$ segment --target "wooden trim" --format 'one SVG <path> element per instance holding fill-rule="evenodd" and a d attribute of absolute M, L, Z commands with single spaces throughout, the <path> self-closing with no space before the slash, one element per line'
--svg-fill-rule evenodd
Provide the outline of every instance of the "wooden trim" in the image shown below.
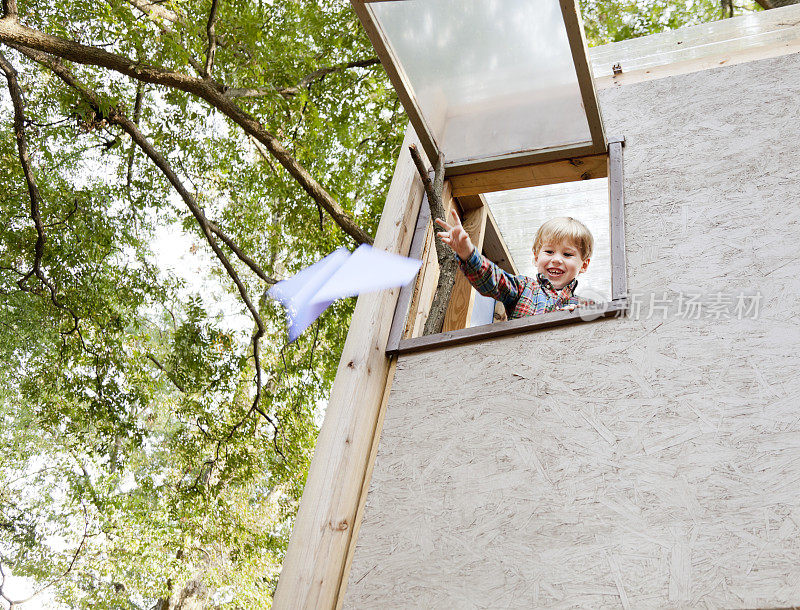
<path fill-rule="evenodd" d="M 612 285 L 612 301 L 602 304 L 607 309 L 600 313 L 600 317 L 606 317 L 627 308 L 627 286 L 624 223 L 624 184 L 622 151 L 625 139 L 621 137 L 613 137 L 608 147 L 608 155 L 597 156 L 606 164 L 605 174 L 609 177 L 609 224 L 611 247 Z M 583 309 L 572 312 L 557 312 L 543 316 L 535 316 L 470 328 L 462 328 L 428 336 L 406 338 L 401 340 L 386 353 L 399 354 L 429 349 L 439 345 L 452 345 L 502 335 L 550 327 L 583 320 L 587 316 L 593 319 L 592 310 Z M 493 218 L 488 218 L 490 211 L 481 195 L 461 196 L 474 208 L 479 200 L 485 207 L 487 214 L 485 235 L 489 233 L 492 226 L 496 231 L 496 224 Z M 457 189 L 452 178 L 449 182 Z M 451 324 L 449 328 L 456 327 Z"/>
<path fill-rule="evenodd" d="M 354 520 L 350 542 L 343 570 L 336 602 L 336 610 L 340 610 L 343 604 L 359 533 L 374 467 L 379 447 L 381 434 L 385 418 L 386 408 L 391 391 L 396 370 L 397 358 L 392 356 L 382 400 L 375 428 L 373 432 L 371 449 L 362 484 L 356 516 Z"/>
<path fill-rule="evenodd" d="M 607 153 L 595 155 L 574 157 L 573 158 L 529 165 L 452 176 L 450 180 L 454 196 L 461 198 L 482 193 L 598 178 L 608 176 Z"/>
<path fill-rule="evenodd" d="M 352 5 L 368 36 L 404 108 L 424 150 L 430 162 L 434 166 L 439 154 L 439 148 L 434 135 L 425 121 L 415 98 L 409 81 L 390 49 L 385 36 L 377 21 L 373 16 L 370 8 L 361 0 L 351 0 Z"/>
<path fill-rule="evenodd" d="M 596 79 L 596 85 L 599 90 L 631 84 L 697 72 L 716 68 L 783 56 L 800 52 L 800 38 L 794 40 L 775 43 L 773 44 L 699 58 L 680 61 L 644 69 L 625 72 L 617 76 L 606 76 Z"/>
<path fill-rule="evenodd" d="M 586 322 L 609 317 L 621 317 L 628 309 L 627 299 L 617 299 L 600 304 L 599 308 L 579 308 L 573 311 L 560 311 L 521 318 L 437 334 L 402 340 L 396 354 L 405 354 L 458 345 L 507 335 L 540 330 L 573 323 Z"/>
<path fill-rule="evenodd" d="M 602 120 L 596 94 L 592 69 L 588 57 L 588 48 L 585 40 L 583 26 L 577 0 L 559 0 L 577 77 L 583 103 L 593 144 L 598 150 L 605 150 L 606 146 Z"/>
<path fill-rule="evenodd" d="M 394 315 L 387 345 L 387 352 L 396 349 L 402 336 L 413 298 L 416 280 L 405 286 L 401 289 Z M 427 199 L 427 195 L 423 193 L 415 229 L 408 256 L 410 258 L 420 260 L 423 256 L 428 227 L 431 219 L 430 206 Z"/>
<path fill-rule="evenodd" d="M 609 190 L 610 221 L 612 283 L 612 299 L 619 299 L 627 297 L 626 259 L 625 242 L 624 207 L 623 142 L 616 141 L 609 144 L 609 178 L 608 182 Z"/>
<path fill-rule="evenodd" d="M 480 194 L 460 195 L 460 196 L 453 193 L 453 196 L 457 198 L 458 204 L 460 208 L 463 212 L 478 209 L 486 205 L 485 199 Z M 451 187 L 453 187 L 452 179 L 451 181 Z"/>
<path fill-rule="evenodd" d="M 449 163 L 445 163 L 445 175 L 450 178 L 458 175 L 533 164 L 603 153 L 605 152 L 605 146 L 598 148 L 588 141 L 574 144 L 555 147 L 533 151 L 525 151 L 479 160 L 468 160 Z"/>
<path fill-rule="evenodd" d="M 390 362 L 385 353 L 392 317 L 400 291 L 394 289 L 363 295 L 358 298 L 319 436 L 272 606 L 275 610 L 333 608 L 340 590 L 358 507 L 373 444 L 373 439 L 390 369 Z M 414 233 L 413 227 L 422 198 L 422 184 L 407 147 L 417 139 L 409 127 L 403 144 L 375 238 L 375 247 L 396 253 L 407 252 Z"/>

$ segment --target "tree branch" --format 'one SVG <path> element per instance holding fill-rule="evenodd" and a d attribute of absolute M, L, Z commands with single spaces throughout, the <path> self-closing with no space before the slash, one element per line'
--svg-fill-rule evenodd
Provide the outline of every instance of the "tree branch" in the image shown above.
<path fill-rule="evenodd" d="M 17 0 L 3 0 L 2 4 L 5 17 L 16 20 L 18 16 Z"/>
<path fill-rule="evenodd" d="M 373 240 L 340 205 L 282 145 L 279 140 L 254 117 L 240 108 L 224 94 L 224 87 L 212 79 L 197 78 L 149 64 L 137 62 L 125 57 L 59 37 L 54 36 L 23 26 L 8 18 L 2 18 L 0 22 L 0 41 L 21 51 L 25 48 L 41 51 L 73 62 L 107 68 L 138 80 L 181 90 L 201 98 L 227 116 L 246 132 L 260 141 L 312 198 L 320 204 L 341 228 L 359 244 L 364 243 L 372 244 Z"/>
<path fill-rule="evenodd" d="M 38 596 L 47 589 L 64 579 L 72 570 L 85 544 L 88 537 L 89 521 L 88 514 L 85 505 L 82 504 L 85 523 L 83 535 L 77 548 L 73 554 L 70 562 L 64 572 L 57 576 L 49 582 L 36 590 L 26 598 L 23 599 L 13 600 L 6 595 L 4 591 L 4 587 L 6 578 L 5 573 L 2 568 L 2 561 L 0 561 L 0 598 L 4 599 L 10 604 L 9 610 L 26 603 Z"/>
<path fill-rule="evenodd" d="M 451 250 L 435 235 L 434 240 L 439 266 L 439 276 L 436 290 L 424 329 L 423 334 L 428 335 L 442 332 L 445 318 L 456 276 L 457 261 Z M 442 198 L 444 179 L 444 156 L 440 153 L 435 168 L 433 182 L 429 177 L 427 168 L 414 144 L 408 148 L 423 183 L 431 211 L 432 219 L 440 218 L 445 220 L 445 212 Z"/>
<path fill-rule="evenodd" d="M 45 274 L 41 267 L 46 236 L 40 213 L 41 196 L 30 163 L 25 126 L 25 118 L 22 91 L 19 85 L 16 70 L 0 51 L 0 68 L 5 74 L 8 82 L 8 86 L 14 109 L 14 128 L 19 158 L 27 184 L 30 201 L 30 216 L 33 221 L 37 236 L 34 248 L 34 259 L 32 269 L 21 277 L 17 282 L 20 289 L 27 290 L 25 284 L 30 277 L 35 275 L 49 291 L 51 301 L 55 307 L 69 313 L 73 321 L 73 328 L 66 333 L 71 334 L 78 330 L 79 319 L 73 310 L 59 301 L 57 294 L 57 287 Z"/>
<path fill-rule="evenodd" d="M 286 97 L 291 97 L 297 95 L 302 88 L 306 88 L 311 84 L 320 80 L 332 73 L 358 67 L 366 67 L 379 64 L 380 60 L 377 58 L 370 58 L 368 59 L 338 64 L 334 66 L 317 70 L 302 78 L 296 85 L 282 88 L 274 87 L 252 88 L 232 88 L 226 90 L 225 95 L 231 98 L 253 98 L 276 94 Z"/>
<path fill-rule="evenodd" d="M 208 42 L 206 52 L 206 60 L 203 72 L 203 77 L 207 79 L 210 77 L 216 50 L 215 24 L 217 19 L 218 4 L 218 0 L 212 0 L 212 2 L 206 28 Z"/>
<path fill-rule="evenodd" d="M 256 392 L 253 403 L 253 409 L 258 408 L 262 388 L 259 341 L 265 333 L 265 328 L 259 312 L 253 304 L 241 279 L 214 237 L 208 220 L 194 198 L 184 186 L 166 159 L 156 150 L 133 122 L 119 110 L 112 108 L 104 118 L 110 123 L 120 126 L 133 140 L 162 172 L 182 198 L 200 226 L 201 230 L 210 246 L 236 286 L 242 299 L 258 327 L 252 339 L 256 376 Z M 86 99 L 97 113 L 101 113 L 101 100 L 97 93 L 79 83 L 68 68 L 47 54 L 22 47 L 18 51 L 47 67 Z"/>
<path fill-rule="evenodd" d="M 279 280 L 267 275 L 260 266 L 245 253 L 241 249 L 237 244 L 212 221 L 208 220 L 209 226 L 213 233 L 228 246 L 228 248 L 260 278 L 266 283 L 271 284 L 276 284 Z"/>
<path fill-rule="evenodd" d="M 150 354 L 146 354 L 146 358 L 152 362 L 158 369 L 162 371 L 178 390 L 185 394 L 186 392 L 185 388 L 175 379 L 174 374 L 167 370 L 165 366 L 156 358 Z"/>
<path fill-rule="evenodd" d="M 179 16 L 175 12 L 165 8 L 159 4 L 154 2 L 150 2 L 146 0 L 126 0 L 128 3 L 147 15 L 153 17 L 166 20 L 172 23 L 179 23 L 180 21 Z"/>
<path fill-rule="evenodd" d="M 140 81 L 137 84 L 136 95 L 134 105 L 133 122 L 138 126 L 140 121 L 142 106 L 144 95 L 144 83 Z M 133 177 L 133 166 L 136 148 L 136 146 L 132 145 L 127 161 L 126 184 L 128 190 L 130 191 Z"/>

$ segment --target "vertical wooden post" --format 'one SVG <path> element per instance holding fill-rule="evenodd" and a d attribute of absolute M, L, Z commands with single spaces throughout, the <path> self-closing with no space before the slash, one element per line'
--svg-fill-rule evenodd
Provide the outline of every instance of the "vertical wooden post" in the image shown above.
<path fill-rule="evenodd" d="M 459 268 L 449 304 L 445 317 L 443 331 L 462 329 L 467 327 L 471 318 L 476 293 L 464 275 Z M 474 209 L 465 210 L 462 224 L 479 253 L 482 252 L 487 220 L 488 206 L 481 205 Z"/>
<path fill-rule="evenodd" d="M 385 392 L 390 363 L 385 351 L 399 289 L 360 296 L 357 302 L 324 419 L 273 602 L 274 609 L 327 609 L 335 607 L 365 476 L 382 398 Z M 423 190 L 422 184 L 408 150 L 410 144 L 417 143 L 413 129 L 408 127 L 375 239 L 375 247 L 392 252 L 405 254 L 410 244 Z"/>

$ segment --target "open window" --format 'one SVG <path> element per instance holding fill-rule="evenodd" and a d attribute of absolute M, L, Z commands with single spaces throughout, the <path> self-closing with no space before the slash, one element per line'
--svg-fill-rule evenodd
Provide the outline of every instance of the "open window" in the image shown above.
<path fill-rule="evenodd" d="M 453 176 L 446 183 L 444 200 L 447 206 L 455 206 L 476 248 L 508 273 L 535 276 L 531 248 L 535 232 L 544 221 L 555 216 L 573 216 L 588 225 L 596 242 L 588 272 L 579 276 L 578 294 L 596 301 L 596 306 L 506 320 L 503 306 L 493 299 L 480 296 L 459 270 L 449 303 L 443 333 L 421 336 L 434 295 L 439 271 L 434 244 L 435 234 L 427 201 L 423 201 L 409 255 L 423 260 L 423 267 L 416 283 L 401 290 L 387 349 L 391 353 L 403 353 L 565 324 L 590 321 L 602 317 L 622 315 L 627 308 L 622 177 L 622 139 L 610 141 L 608 153 L 530 165 Z"/>
<path fill-rule="evenodd" d="M 513 274 L 526 273 L 531 256 L 514 252 L 521 249 L 529 253 L 533 234 L 545 216 L 564 216 L 568 207 L 555 214 L 533 204 L 538 195 L 522 192 L 517 203 L 524 213 L 506 213 L 516 190 L 595 179 L 607 181 L 605 231 L 598 231 L 594 238 L 607 252 L 593 269 L 607 267 L 607 285 L 591 277 L 595 293 L 604 295 L 595 316 L 612 314 L 624 309 L 625 277 L 622 220 L 622 142 L 605 138 L 577 0 L 350 0 L 405 109 L 431 165 L 443 155 L 446 181 L 444 202 L 457 208 L 474 244 L 489 258 Z M 438 265 L 433 254 L 433 230 L 427 202 L 423 202 L 411 253 L 425 262 L 416 285 L 401 292 L 387 351 L 393 352 L 411 351 L 442 344 L 587 319 L 590 315 L 583 309 L 502 321 L 502 310 L 479 298 L 462 273 L 457 276 L 442 334 L 419 336 L 437 285 Z M 526 237 L 522 246 L 511 237 L 515 227 L 521 227 Z M 573 202 L 582 196 L 572 193 Z"/>

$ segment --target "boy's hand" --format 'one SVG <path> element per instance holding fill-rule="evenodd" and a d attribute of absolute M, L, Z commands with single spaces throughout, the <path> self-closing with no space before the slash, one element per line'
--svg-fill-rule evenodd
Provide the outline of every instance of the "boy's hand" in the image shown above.
<path fill-rule="evenodd" d="M 463 227 L 459 218 L 455 210 L 451 209 L 450 213 L 453 224 L 449 225 L 441 219 L 435 219 L 435 222 L 445 230 L 437 233 L 444 243 L 448 245 L 458 256 L 462 260 L 466 260 L 472 253 L 474 247 L 467 232 Z"/>

